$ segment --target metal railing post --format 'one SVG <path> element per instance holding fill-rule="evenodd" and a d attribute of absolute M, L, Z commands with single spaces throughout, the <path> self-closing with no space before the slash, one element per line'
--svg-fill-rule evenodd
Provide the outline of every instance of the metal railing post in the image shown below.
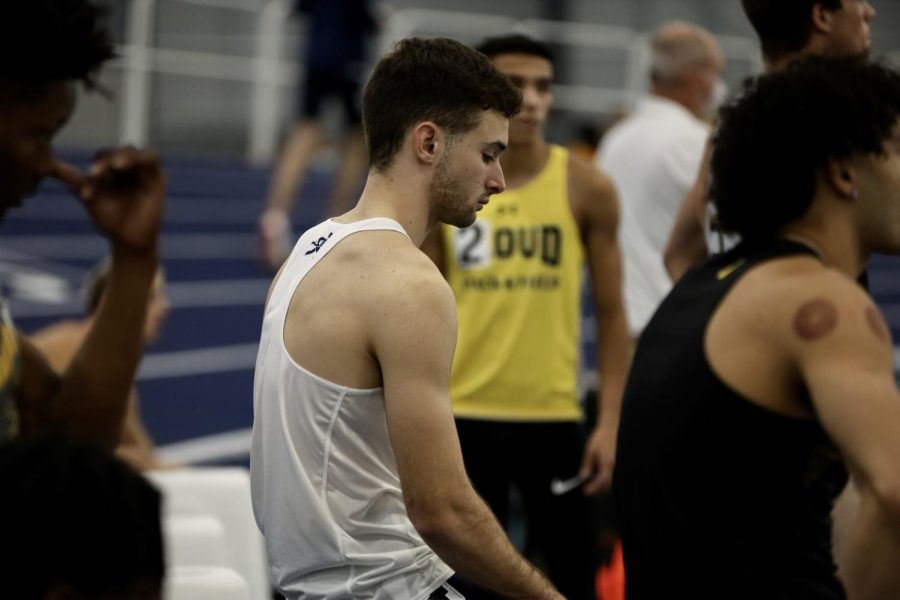
<path fill-rule="evenodd" d="M 252 82 L 252 98 L 249 117 L 249 144 L 247 149 L 246 158 L 249 163 L 256 165 L 266 164 L 273 159 L 276 151 L 279 127 L 281 126 L 279 97 L 280 86 L 283 82 L 280 55 L 285 37 L 283 24 L 289 13 L 290 7 L 286 0 L 268 0 L 258 14 L 255 65 Z"/>
<path fill-rule="evenodd" d="M 119 131 L 119 143 L 145 146 L 148 140 L 149 118 L 150 75 L 152 66 L 152 36 L 155 19 L 156 0 L 133 0 L 130 6 L 126 28 L 126 44 L 123 48 L 124 52 L 122 88 L 123 103 Z"/>
<path fill-rule="evenodd" d="M 650 35 L 643 33 L 635 36 L 628 51 L 628 56 L 626 64 L 626 73 L 625 88 L 628 98 L 628 106 L 623 107 L 630 111 L 634 106 L 639 98 L 648 91 L 651 62 Z"/>

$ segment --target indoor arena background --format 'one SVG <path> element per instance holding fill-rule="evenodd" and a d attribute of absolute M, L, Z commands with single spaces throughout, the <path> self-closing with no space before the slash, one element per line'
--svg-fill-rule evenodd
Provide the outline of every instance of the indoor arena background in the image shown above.
<path fill-rule="evenodd" d="M 162 152 L 170 181 L 162 245 L 171 309 L 160 340 L 148 348 L 137 379 L 145 422 L 165 458 L 188 462 L 246 463 L 252 414 L 252 375 L 264 299 L 272 274 L 257 260 L 256 225 L 266 195 L 271 164 L 295 109 L 302 28 L 289 17 L 289 0 L 127 0 L 114 3 L 113 16 L 121 56 L 103 73 L 101 93 L 84 94 L 74 119 L 59 139 L 63 157 L 84 165 L 96 148 L 124 143 L 150 145 Z M 628 109 L 641 90 L 646 64 L 646 33 L 667 19 L 694 21 L 716 33 L 729 61 L 726 78 L 732 90 L 761 67 L 758 46 L 736 0 L 497 0 L 405 1 L 380 6 L 382 25 L 376 56 L 398 39 L 412 35 L 445 35 L 469 42 L 516 29 L 555 43 L 561 57 L 554 114 L 547 132 L 552 141 L 569 145 L 586 129 L 600 131 Z M 107 251 L 75 200 L 59 187 L 49 182 L 26 207 L 9 213 L 0 245 L 3 290 L 19 327 L 29 333 L 57 319 L 81 315 L 80 285 L 85 271 Z M 315 223 L 322 215 L 336 158 L 332 152 L 317 162 L 301 193 L 293 218 L 295 232 Z M 871 264 L 871 289 L 898 340 L 900 335 L 900 258 L 876 257 Z M 879 14 L 872 26 L 874 53 L 900 57 L 900 1 L 873 2 Z M 590 339 L 584 341 L 587 357 L 593 352 Z M 327 122 L 339 127 L 336 113 Z"/>

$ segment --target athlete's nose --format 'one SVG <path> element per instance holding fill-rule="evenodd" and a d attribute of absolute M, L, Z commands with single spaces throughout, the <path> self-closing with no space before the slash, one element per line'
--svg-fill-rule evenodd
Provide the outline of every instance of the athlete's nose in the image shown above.
<path fill-rule="evenodd" d="M 485 188 L 490 191 L 491 194 L 498 194 L 503 192 L 506 186 L 502 168 L 497 161 L 496 173 L 489 175 Z"/>

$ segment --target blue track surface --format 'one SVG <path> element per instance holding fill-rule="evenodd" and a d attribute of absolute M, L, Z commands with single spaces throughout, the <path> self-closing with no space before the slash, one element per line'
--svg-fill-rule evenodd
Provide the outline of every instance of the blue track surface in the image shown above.
<path fill-rule="evenodd" d="M 169 282 L 172 310 L 161 339 L 148 349 L 138 381 L 144 419 L 157 444 L 165 445 L 250 428 L 252 420 L 252 369 L 265 294 L 271 275 L 256 260 L 255 228 L 268 185 L 269 171 L 238 166 L 169 161 L 169 197 L 163 234 L 162 255 Z M 106 252 L 106 244 L 96 233 L 78 203 L 59 187 L 49 182 L 25 207 L 11 212 L 0 230 L 1 282 L 19 328 L 29 333 L 59 318 L 79 316 L 78 290 L 84 271 Z M 870 274 L 872 291 L 888 318 L 895 339 L 900 332 L 900 260 L 892 257 L 874 257 Z M 328 176 L 312 172 L 295 213 L 295 232 L 318 222 L 327 195 Z M 587 348 L 586 356 L 589 360 L 594 348 Z"/>
<path fill-rule="evenodd" d="M 163 231 L 162 256 L 169 284 L 172 309 L 160 340 L 148 348 L 138 381 L 144 420 L 157 443 L 163 445 L 251 427 L 252 420 L 252 369 L 265 295 L 272 273 L 263 268 L 256 258 L 256 220 L 263 205 L 270 172 L 241 166 L 169 162 L 166 166 L 169 177 L 169 194 Z M 3 289 L 19 328 L 30 333 L 60 318 L 80 316 L 79 290 L 84 272 L 106 253 L 106 242 L 98 236 L 79 204 L 59 186 L 49 181 L 24 207 L 11 212 L 2 227 L 0 245 Z M 328 177 L 313 171 L 305 187 L 295 227 L 298 231 L 318 220 L 327 193 Z M 68 157 L 82 165 L 82 157 Z"/>

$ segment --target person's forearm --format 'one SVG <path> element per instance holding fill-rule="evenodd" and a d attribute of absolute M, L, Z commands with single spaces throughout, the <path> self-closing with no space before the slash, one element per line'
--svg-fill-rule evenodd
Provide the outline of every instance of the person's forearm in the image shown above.
<path fill-rule="evenodd" d="M 880 503 L 870 494 L 862 493 L 860 497 L 859 512 L 853 527 L 842 546 L 841 554 L 837 557 L 839 568 L 839 574 L 846 588 L 849 600 L 882 600 L 888 598 L 900 598 L 900 519 L 897 515 L 891 516 L 891 512 L 884 503 Z"/>
<path fill-rule="evenodd" d="M 562 597 L 539 571 L 522 557 L 509 540 L 505 532 L 483 500 L 472 491 L 457 504 L 449 506 L 427 520 L 416 525 L 426 542 L 447 564 L 468 581 L 482 586 L 506 597 L 526 599 L 557 599 Z"/>
<path fill-rule="evenodd" d="M 695 265 L 708 256 L 706 242 L 702 228 L 692 223 L 688 223 L 684 229 L 674 229 L 667 245 L 664 255 L 664 263 L 667 272 L 673 282 L 677 282 L 681 277 Z"/>
<path fill-rule="evenodd" d="M 676 282 L 689 270 L 696 264 L 708 256 L 704 227 L 706 208 L 706 194 L 705 179 L 701 175 L 701 180 L 689 191 L 682 203 L 677 214 L 664 251 L 664 265 L 672 281 Z"/>
<path fill-rule="evenodd" d="M 621 410 L 621 405 L 630 357 L 630 341 L 624 311 L 619 311 L 607 317 L 597 316 L 597 365 L 600 382 L 598 395 L 597 420 L 598 426 L 617 429 Z"/>
<path fill-rule="evenodd" d="M 128 404 L 128 399 L 142 350 L 144 322 L 150 288 L 159 266 L 158 252 L 155 248 L 140 253 L 114 247 L 109 282 L 105 296 L 98 309 L 93 327 L 62 377 L 54 406 L 57 420 L 75 435 L 95 441 L 112 450 L 117 446 Z"/>
<path fill-rule="evenodd" d="M 155 455 L 153 443 L 146 431 L 141 425 L 139 420 L 133 412 L 135 407 L 131 406 L 126 416 L 119 445 L 116 449 L 116 454 L 128 462 L 139 471 L 143 471 L 160 468 L 160 464 Z"/>

